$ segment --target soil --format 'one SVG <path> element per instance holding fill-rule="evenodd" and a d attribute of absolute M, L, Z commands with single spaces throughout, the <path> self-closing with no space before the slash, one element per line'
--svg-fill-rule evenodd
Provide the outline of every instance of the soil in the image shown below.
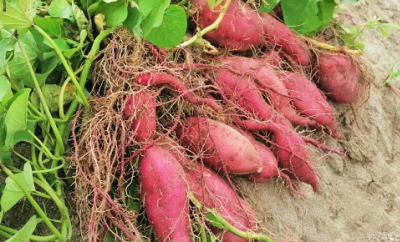
<path fill-rule="evenodd" d="M 367 101 L 354 106 L 332 103 L 336 110 L 339 123 L 339 131 L 346 137 L 340 141 L 327 137 L 323 141 L 330 146 L 342 147 L 347 157 L 342 158 L 334 154 L 326 154 L 310 146 L 313 152 L 314 163 L 321 178 L 321 191 L 313 193 L 310 186 L 302 184 L 299 189 L 309 195 L 307 199 L 292 195 L 281 180 L 277 179 L 266 184 L 255 184 L 243 181 L 239 182 L 240 188 L 253 204 L 261 222 L 265 227 L 264 232 L 279 241 L 335 242 L 350 241 L 400 241 L 400 168 L 400 126 L 398 122 L 400 118 L 400 97 L 395 95 L 384 83 L 388 76 L 390 67 L 400 62 L 400 34 L 399 30 L 391 31 L 390 37 L 386 38 L 376 29 L 367 29 L 363 30 L 363 42 L 366 46 L 363 57 L 371 66 L 375 75 L 375 79 L 369 90 L 369 97 Z M 362 0 L 357 3 L 346 4 L 342 15 L 347 23 L 359 25 L 372 19 L 376 16 L 390 23 L 400 24 L 400 2 L 396 0 L 382 0 L 370 1 Z"/>

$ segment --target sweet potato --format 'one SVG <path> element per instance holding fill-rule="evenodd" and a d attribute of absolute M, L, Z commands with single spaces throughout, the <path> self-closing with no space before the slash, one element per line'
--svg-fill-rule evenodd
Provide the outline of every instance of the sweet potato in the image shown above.
<path fill-rule="evenodd" d="M 265 53 L 264 58 L 263 58 L 266 62 L 267 63 L 275 67 L 281 68 L 282 63 L 282 59 L 280 55 L 280 52 L 276 51 L 272 51 L 268 50 Z"/>
<path fill-rule="evenodd" d="M 200 164 L 199 163 L 195 169 L 185 169 L 188 184 L 196 199 L 200 201 L 205 207 L 214 209 L 229 223 L 241 231 L 256 230 L 257 226 L 256 225 L 257 219 L 254 212 L 248 203 L 237 195 L 235 191 L 218 175 Z M 244 242 L 248 239 L 241 238 L 230 232 L 225 232 L 221 241 L 226 242 Z"/>
<path fill-rule="evenodd" d="M 177 127 L 176 132 L 180 143 L 194 152 L 201 152 L 202 161 L 216 170 L 222 170 L 225 166 L 227 173 L 238 174 L 247 174 L 261 172 L 262 168 L 262 162 L 257 152 L 249 141 L 234 129 L 220 122 L 206 118 L 200 117 L 191 117 L 183 120 L 182 125 Z"/>
<path fill-rule="evenodd" d="M 137 84 L 150 86 L 155 85 L 166 84 L 171 86 L 175 88 L 175 90 L 181 93 L 185 99 L 194 104 L 207 105 L 217 111 L 221 109 L 221 106 L 214 99 L 208 98 L 202 98 L 195 95 L 190 91 L 188 87 L 177 78 L 174 76 L 164 73 L 147 73 L 139 76 L 135 80 Z"/>
<path fill-rule="evenodd" d="M 205 37 L 213 41 L 218 43 L 219 46 L 234 50 L 248 50 L 252 47 L 261 45 L 263 43 L 263 39 L 262 35 L 263 31 L 262 23 L 257 13 L 246 4 L 238 0 L 233 0 L 226 12 L 225 15 L 218 28 L 206 34 Z M 214 23 L 218 16 L 225 1 L 214 9 L 210 9 L 207 0 L 193 0 L 191 1 L 196 12 L 193 16 L 194 21 L 199 27 L 203 29 Z"/>
<path fill-rule="evenodd" d="M 156 114 L 156 103 L 155 99 L 152 95 L 145 91 L 141 91 L 133 96 L 129 97 L 125 105 L 124 111 L 124 115 L 128 118 L 135 114 L 135 116 L 132 121 L 132 129 L 136 131 L 135 139 L 140 142 L 147 140 L 153 136 L 156 130 L 157 117 Z"/>
<path fill-rule="evenodd" d="M 181 166 L 174 156 L 166 150 L 159 147 L 154 146 L 145 150 L 143 157 L 141 158 L 140 169 L 140 177 L 141 195 L 149 222 L 154 229 L 156 235 L 160 241 L 177 241 L 190 242 L 190 228 L 188 198 L 187 194 L 189 190 L 188 186 L 185 180 L 185 174 Z"/>
<path fill-rule="evenodd" d="M 242 73 L 247 75 L 254 79 L 262 87 L 260 90 L 267 94 L 274 109 L 278 111 L 294 125 L 309 126 L 316 126 L 317 124 L 314 120 L 298 115 L 296 111 L 292 106 L 288 97 L 288 92 L 285 86 L 275 73 L 276 72 L 266 64 L 266 60 L 262 59 L 255 59 L 243 57 L 235 56 L 231 56 L 227 57 L 219 58 L 219 60 Z"/>
<path fill-rule="evenodd" d="M 359 83 L 360 79 L 360 73 L 358 68 L 355 64 L 350 57 L 342 54 L 323 54 L 317 57 L 317 70 L 316 74 L 318 78 L 317 82 L 326 95 L 333 100 L 340 103 L 351 103 L 357 100 L 361 93 L 365 90 L 365 86 Z"/>
<path fill-rule="evenodd" d="M 292 102 L 297 109 L 301 111 L 301 114 L 305 115 L 316 121 L 319 125 L 323 126 L 328 127 L 328 131 L 333 137 L 341 139 L 343 137 L 338 133 L 337 129 L 337 125 L 332 107 L 329 104 L 324 95 L 318 88 L 315 84 L 305 77 L 299 74 L 287 71 L 283 71 L 280 75 L 281 79 L 288 91 L 289 95 L 293 97 Z"/>
<path fill-rule="evenodd" d="M 297 63 L 303 66 L 310 64 L 311 55 L 306 44 L 291 30 L 283 23 L 277 20 L 273 17 L 267 13 L 261 13 L 260 15 L 262 19 L 263 25 L 263 31 L 267 41 L 274 44 L 281 46 L 283 51 L 287 54 Z"/>
<path fill-rule="evenodd" d="M 205 37 L 215 42 L 219 45 L 227 49 L 244 51 L 249 49 L 254 46 L 265 45 L 267 46 L 272 44 L 281 46 L 283 51 L 287 53 L 295 62 L 301 65 L 308 65 L 310 61 L 310 54 L 307 47 L 303 41 L 298 37 L 286 26 L 268 14 L 264 13 L 260 15 L 246 4 L 239 0 L 232 0 L 220 24 L 217 29 L 207 33 Z M 221 9 L 225 2 L 223 2 L 212 10 L 209 7 L 207 0 L 191 0 L 196 12 L 193 16 L 194 21 L 199 27 L 203 29 L 213 24 L 220 14 Z"/>
<path fill-rule="evenodd" d="M 274 153 L 279 162 L 278 165 L 281 168 L 291 176 L 301 181 L 309 184 L 313 187 L 314 191 L 318 191 L 320 187 L 319 179 L 314 169 L 308 149 L 302 137 L 295 132 L 292 128 L 285 124 L 276 123 L 272 125 L 266 122 L 262 123 L 258 123 L 250 120 L 237 120 L 236 122 L 241 126 L 250 131 L 257 131 L 264 130 L 271 131 L 274 137 L 273 141 L 275 145 Z"/>

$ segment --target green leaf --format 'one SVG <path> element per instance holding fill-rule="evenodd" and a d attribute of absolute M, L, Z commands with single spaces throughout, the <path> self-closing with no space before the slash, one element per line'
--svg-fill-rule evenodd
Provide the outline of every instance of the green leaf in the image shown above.
<path fill-rule="evenodd" d="M 66 40 L 59 38 L 55 39 L 53 39 L 53 40 L 57 46 L 61 51 L 65 51 L 69 49 L 70 49 L 68 44 L 67 44 Z M 53 47 L 49 41 L 45 40 L 44 39 L 44 43 L 50 47 L 53 48 Z"/>
<path fill-rule="evenodd" d="M 47 84 L 42 86 L 42 91 L 45 101 L 49 108 L 51 112 L 59 111 L 58 110 L 58 104 L 59 98 L 61 91 L 61 87 L 57 85 L 51 84 Z M 64 104 L 69 104 L 75 97 L 76 96 L 75 91 L 75 86 L 73 85 L 67 85 L 67 86 L 64 92 Z M 36 106 L 40 106 L 40 103 L 39 98 L 36 92 L 33 92 L 31 96 L 31 100 L 34 105 Z"/>
<path fill-rule="evenodd" d="M 296 0 L 281 0 L 281 6 L 285 23 L 288 27 L 301 34 L 314 34 L 328 24 L 333 14 L 334 9 L 337 4 L 332 0 L 304 0 L 300 1 Z"/>
<path fill-rule="evenodd" d="M 129 7 L 128 10 L 128 15 L 126 19 L 123 24 L 123 25 L 128 27 L 132 34 L 133 33 L 134 34 L 136 38 L 140 38 L 141 34 L 141 30 L 140 25 L 142 21 L 142 16 L 138 8 L 133 8 Z"/>
<path fill-rule="evenodd" d="M 54 38 L 60 38 L 61 36 L 61 26 L 60 22 L 55 19 L 49 18 L 35 17 L 34 19 L 34 23 L 37 25 L 51 37 Z"/>
<path fill-rule="evenodd" d="M 7 44 L 5 40 L 1 40 L 0 43 L 0 75 L 1 75 L 5 73 L 6 61 L 7 63 L 6 56 L 6 52 L 7 52 L 6 48 Z M 1 97 L 0 100 L 1 102 Z"/>
<path fill-rule="evenodd" d="M 35 1 L 31 0 L 18 0 L 11 3 L 6 1 L 6 11 L 0 13 L 0 21 L 2 28 L 7 29 L 16 29 L 20 31 L 19 33 L 25 32 L 28 28 L 30 28 L 33 22 L 32 19 L 35 14 L 36 8 L 34 7 Z"/>
<path fill-rule="evenodd" d="M 279 4 L 280 0 L 267 0 L 265 1 L 269 4 L 267 5 L 263 2 L 261 2 L 261 5 L 259 11 L 261 13 L 268 13 L 272 12 L 275 7 Z"/>
<path fill-rule="evenodd" d="M 6 140 L 5 141 L 5 147 L 9 147 L 14 145 L 14 136 L 16 132 L 23 130 L 27 128 L 27 111 L 28 101 L 30 89 L 23 89 L 18 97 L 13 101 L 8 110 L 5 117 L 5 121 L 7 132 Z"/>
<path fill-rule="evenodd" d="M 170 5 L 164 15 L 164 20 L 160 26 L 152 29 L 151 32 L 144 38 L 153 44 L 162 47 L 172 47 L 178 45 L 182 41 L 186 31 L 187 25 L 186 12 L 182 7 L 175 5 Z"/>
<path fill-rule="evenodd" d="M 28 242 L 30 241 L 29 238 L 33 233 L 35 230 L 37 225 L 40 220 L 36 218 L 36 215 L 33 215 L 28 221 L 21 229 L 10 238 L 4 242 Z"/>
<path fill-rule="evenodd" d="M 0 202 L 1 207 L 2 211 L 6 212 L 12 208 L 17 202 L 25 196 L 21 189 L 14 181 L 14 180 L 7 176 L 6 181 L 6 185 L 3 192 Z M 27 162 L 25 163 L 23 172 L 14 175 L 22 184 L 23 188 L 30 192 L 35 190 L 31 165 Z"/>
<path fill-rule="evenodd" d="M 74 17 L 71 4 L 69 4 L 67 0 L 55 0 L 51 2 L 51 3 L 48 10 L 50 16 L 55 17 L 67 19 L 71 21 L 75 21 Z"/>
<path fill-rule="evenodd" d="M 9 61 L 8 65 L 10 72 L 10 78 L 13 80 L 21 80 L 26 85 L 30 87 L 34 87 L 30 73 L 18 43 L 16 43 L 14 51 L 14 58 Z M 29 30 L 24 36 L 20 37 L 22 43 L 26 51 L 29 61 L 34 69 L 35 71 L 37 64 L 38 66 L 40 52 L 34 38 Z"/>
<path fill-rule="evenodd" d="M 149 34 L 152 29 L 152 28 L 160 26 L 162 24 L 165 11 L 168 7 L 170 4 L 170 0 L 155 0 L 151 1 L 145 0 L 140 0 L 138 4 L 143 15 L 142 27 L 143 33 L 145 37 Z"/>
<path fill-rule="evenodd" d="M 14 50 L 15 44 L 17 40 L 16 39 L 14 35 L 14 31 L 9 29 L 8 30 L 4 29 L 1 29 L 1 39 L 6 42 L 6 51 L 10 51 Z"/>
<path fill-rule="evenodd" d="M 3 75 L 1 75 L 0 78 L 0 104 L 5 105 L 6 105 L 7 101 L 13 96 L 11 88 L 11 85 L 7 78 Z"/>
<path fill-rule="evenodd" d="M 124 0 L 118 0 L 118 1 L 109 3 L 103 2 L 105 1 L 101 2 L 100 3 L 97 9 L 97 14 L 101 13 L 105 15 L 105 20 L 108 27 L 113 27 L 123 23 L 127 17 L 128 15 L 128 11 L 126 3 Z"/>
<path fill-rule="evenodd" d="M 224 226 L 219 222 L 218 217 L 216 214 L 209 212 L 211 213 L 207 213 L 206 216 L 207 219 L 211 224 L 212 225 L 218 228 L 223 229 L 224 229 Z"/>

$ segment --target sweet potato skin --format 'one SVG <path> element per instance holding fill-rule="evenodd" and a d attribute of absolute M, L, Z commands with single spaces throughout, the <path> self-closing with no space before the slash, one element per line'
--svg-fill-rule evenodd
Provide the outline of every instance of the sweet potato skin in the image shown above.
<path fill-rule="evenodd" d="M 267 13 L 261 13 L 260 16 L 262 18 L 264 35 L 266 39 L 269 43 L 276 44 L 282 47 L 282 50 L 291 57 L 293 61 L 303 66 L 310 65 L 311 55 L 307 46 L 298 36 L 283 23 L 277 20 Z"/>
<path fill-rule="evenodd" d="M 257 13 L 246 4 L 237 0 L 233 0 L 230 5 L 222 21 L 217 29 L 207 33 L 205 37 L 218 43 L 218 45 L 227 49 L 244 51 L 249 49 L 254 46 L 258 46 L 263 43 L 262 36 L 262 23 Z M 207 0 L 191 0 L 192 3 L 197 12 L 194 16 L 194 20 L 199 27 L 203 29 L 214 23 L 218 16 L 222 6 L 224 5 L 225 1 L 212 10 L 208 6 Z"/>
<path fill-rule="evenodd" d="M 135 139 L 140 142 L 145 141 L 151 138 L 154 134 L 156 130 L 157 119 L 156 110 L 156 101 L 154 97 L 149 93 L 145 91 L 142 91 L 128 98 L 124 110 L 124 114 L 126 118 L 130 117 L 136 113 L 136 118 L 132 119 L 132 124 L 131 126 L 133 130 L 136 130 L 136 134 Z"/>
<path fill-rule="evenodd" d="M 335 119 L 334 112 L 332 108 L 328 102 L 325 96 L 312 81 L 303 76 L 299 74 L 287 71 L 282 71 L 280 75 L 281 79 L 288 91 L 289 95 L 293 97 L 292 102 L 297 109 L 301 111 L 301 114 L 305 115 L 316 121 L 319 125 L 323 126 L 328 127 L 328 131 L 333 137 L 338 138 L 343 138 L 337 130 L 337 124 Z"/>
<path fill-rule="evenodd" d="M 226 220 L 235 227 L 241 231 L 256 230 L 257 226 L 256 225 L 257 220 L 255 213 L 247 202 L 238 196 L 234 190 L 219 176 L 214 172 L 205 167 L 200 164 L 198 164 L 195 169 L 185 169 L 187 179 L 191 191 L 193 191 L 193 195 L 205 206 L 208 208 L 214 209 Z M 225 242 L 245 242 L 248 240 L 237 236 L 229 232 L 225 232 L 222 241 Z"/>
<path fill-rule="evenodd" d="M 191 242 L 190 233 L 189 210 L 187 193 L 189 189 L 185 179 L 185 174 L 181 166 L 172 153 L 162 148 L 153 146 L 147 149 L 141 159 L 140 168 L 140 177 L 141 195 L 149 222 L 154 229 L 156 235 L 160 241 L 178 241 Z"/>
<path fill-rule="evenodd" d="M 341 54 L 323 54 L 318 56 L 317 63 L 317 71 L 318 83 L 320 87 L 325 93 L 328 97 L 335 101 L 339 103 L 352 103 L 356 101 L 361 93 L 365 90 L 364 86 L 359 84 L 360 74 L 358 68 L 351 58 L 345 55 Z"/>
<path fill-rule="evenodd" d="M 211 167 L 216 170 L 221 170 L 225 166 L 228 173 L 237 174 L 247 174 L 260 172 L 262 168 L 262 162 L 257 152 L 248 140 L 235 130 L 227 125 L 211 119 L 200 117 L 190 117 L 183 120 L 183 124 L 176 129 L 176 133 L 180 143 L 195 152 L 203 152 L 202 161 Z"/>

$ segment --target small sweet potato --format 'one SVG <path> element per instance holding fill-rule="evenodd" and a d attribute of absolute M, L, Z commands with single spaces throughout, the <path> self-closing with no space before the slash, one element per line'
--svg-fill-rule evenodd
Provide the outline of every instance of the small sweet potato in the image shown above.
<path fill-rule="evenodd" d="M 133 96 L 129 97 L 125 105 L 124 112 L 125 117 L 129 118 L 133 115 L 137 116 L 132 119 L 132 128 L 136 133 L 135 139 L 140 142 L 150 139 L 154 134 L 156 130 L 157 117 L 156 114 L 156 102 L 154 97 L 149 93 L 145 91 L 141 91 Z"/>
<path fill-rule="evenodd" d="M 316 121 L 318 125 L 325 126 L 330 130 L 327 130 L 333 137 L 341 139 L 343 137 L 338 133 L 337 129 L 337 125 L 332 107 L 329 104 L 325 96 L 318 88 L 314 83 L 305 77 L 299 74 L 287 71 L 282 71 L 280 75 L 281 79 L 288 91 L 290 96 L 293 97 L 292 102 L 295 107 L 300 110 L 302 115 L 305 115 Z M 317 125 L 313 127 L 318 128 Z"/>
<path fill-rule="evenodd" d="M 186 182 L 185 174 L 182 167 L 176 159 L 173 154 L 162 148 L 154 146 L 145 150 L 144 154 L 140 162 L 140 177 L 141 195 L 146 213 L 151 226 L 153 227 L 156 235 L 160 241 L 176 241 L 191 242 L 190 233 L 189 207 L 187 194 L 189 190 L 188 186 Z"/>
<path fill-rule="evenodd" d="M 200 201 L 205 207 L 214 209 L 228 222 L 236 228 L 242 231 L 247 231 L 251 230 L 254 231 L 258 228 L 256 224 L 257 220 L 255 213 L 248 203 L 237 195 L 235 191 L 219 176 L 214 172 L 199 164 L 193 169 L 185 169 L 188 184 L 196 199 Z M 230 232 L 225 232 L 222 239 L 223 242 L 246 242 L 247 240 L 236 235 Z"/>
<path fill-rule="evenodd" d="M 333 100 L 340 103 L 351 103 L 357 100 L 361 93 L 365 90 L 365 86 L 360 83 L 360 72 L 357 66 L 350 57 L 343 54 L 323 54 L 317 57 L 317 70 L 316 74 L 318 78 L 317 82 L 326 95 Z"/>
<path fill-rule="evenodd" d="M 249 141 L 234 129 L 222 123 L 211 119 L 200 117 L 191 117 L 183 120 L 181 125 L 175 130 L 181 144 L 194 152 L 200 152 L 202 161 L 216 170 L 222 170 L 225 166 L 227 173 L 238 174 L 247 174 L 261 172 L 262 168 L 262 162 L 257 152 Z"/>

